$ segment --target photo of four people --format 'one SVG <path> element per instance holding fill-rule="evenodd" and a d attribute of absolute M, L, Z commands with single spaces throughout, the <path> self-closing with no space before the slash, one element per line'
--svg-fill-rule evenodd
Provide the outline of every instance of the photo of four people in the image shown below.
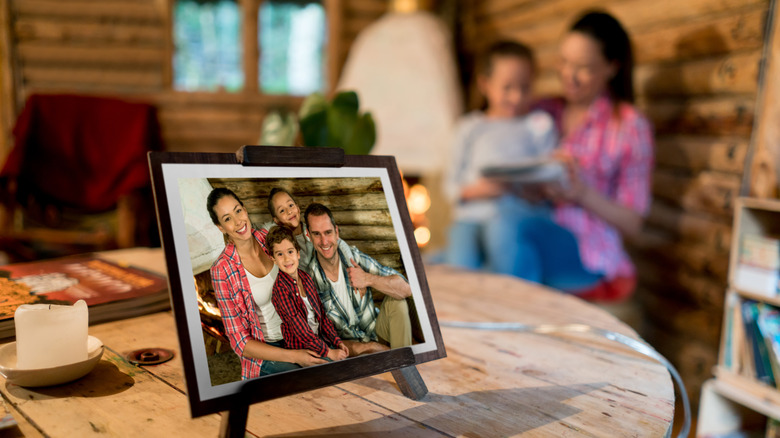
<path fill-rule="evenodd" d="M 209 179 L 211 192 L 202 204 L 214 226 L 223 235 L 225 246 L 208 271 L 227 340 L 240 362 L 240 379 L 250 379 L 424 342 L 414 303 L 381 182 L 376 178 L 287 178 Z"/>

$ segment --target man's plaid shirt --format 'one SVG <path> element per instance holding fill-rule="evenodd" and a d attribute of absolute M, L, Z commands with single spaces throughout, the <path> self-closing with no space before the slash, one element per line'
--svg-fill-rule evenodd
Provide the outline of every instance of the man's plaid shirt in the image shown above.
<path fill-rule="evenodd" d="M 371 288 L 366 288 L 366 292 L 361 299 L 350 284 L 347 268 L 352 266 L 350 259 L 354 260 L 363 270 L 371 274 L 382 276 L 389 276 L 398 275 L 402 277 L 400 273 L 381 264 L 355 247 L 347 245 L 343 240 L 339 239 L 338 250 L 344 277 L 351 302 L 343 303 L 338 300 L 335 293 L 322 268 L 316 255 L 312 259 L 308 269 L 317 288 L 321 300 L 327 314 L 333 323 L 339 336 L 343 339 L 365 342 L 377 340 L 376 329 L 376 317 L 378 310 L 374 305 Z M 345 305 L 351 305 L 358 317 L 357 324 L 350 326 L 348 315 L 345 309 Z"/>

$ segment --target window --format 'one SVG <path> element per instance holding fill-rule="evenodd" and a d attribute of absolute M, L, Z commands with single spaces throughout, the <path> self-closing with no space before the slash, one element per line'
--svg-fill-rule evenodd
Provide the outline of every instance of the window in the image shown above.
<path fill-rule="evenodd" d="M 173 62 L 174 88 L 178 90 L 191 91 L 223 89 L 229 91 L 237 91 L 243 87 L 244 79 L 242 68 L 241 19 L 239 7 L 234 0 L 201 1 L 197 0 L 180 0 L 175 3 L 173 32 L 175 49 Z"/>
<path fill-rule="evenodd" d="M 185 91 L 239 91 L 257 86 L 261 93 L 283 95 L 305 95 L 325 89 L 326 14 L 321 1 L 307 0 L 256 0 L 257 9 L 247 7 L 252 1 L 220 0 L 175 0 L 173 15 L 174 50 L 173 69 L 173 89 Z M 246 29 L 257 29 L 257 56 L 253 62 L 257 67 L 257 79 L 247 77 L 255 72 L 243 63 L 251 61 L 243 56 L 244 50 L 255 50 L 243 47 L 242 22 Z M 251 87 L 244 86 L 250 81 L 254 82 Z M 246 13 L 255 10 L 256 14 Z"/>

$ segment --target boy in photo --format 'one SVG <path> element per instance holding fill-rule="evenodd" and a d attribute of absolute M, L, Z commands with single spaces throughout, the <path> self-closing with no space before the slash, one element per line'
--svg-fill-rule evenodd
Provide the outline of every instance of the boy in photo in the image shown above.
<path fill-rule="evenodd" d="M 348 350 L 337 334 L 334 325 L 326 315 L 315 286 L 310 276 L 299 268 L 300 254 L 300 247 L 291 230 L 286 227 L 272 227 L 266 238 L 266 246 L 271 249 L 272 258 L 279 268 L 279 272 L 273 287 L 272 302 L 282 320 L 281 328 L 286 348 L 295 349 L 308 349 L 331 361 L 342 360 L 348 356 Z"/>

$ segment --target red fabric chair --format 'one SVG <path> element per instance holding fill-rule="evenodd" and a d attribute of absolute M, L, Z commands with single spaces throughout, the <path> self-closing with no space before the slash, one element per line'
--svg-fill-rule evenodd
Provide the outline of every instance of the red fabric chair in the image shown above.
<path fill-rule="evenodd" d="M 135 242 L 138 208 L 149 203 L 140 199 L 138 194 L 150 186 L 147 151 L 161 149 L 162 143 L 155 107 L 149 104 L 129 102 L 115 98 L 69 95 L 31 95 L 17 120 L 13 131 L 15 143 L 0 173 L 3 191 L 2 199 L 7 211 L 3 235 L 16 239 L 90 242 L 100 248 L 133 246 Z M 67 229 L 72 216 L 94 217 L 108 211 L 115 211 L 119 222 L 116 233 L 97 232 L 91 234 Z M 30 223 L 43 226 L 35 230 L 25 227 Z M 23 222 L 20 227 L 17 210 L 22 210 Z"/>
<path fill-rule="evenodd" d="M 603 281 L 594 287 L 585 291 L 577 293 L 577 296 L 588 301 L 614 303 L 622 302 L 629 299 L 636 287 L 637 281 L 635 277 L 619 277 L 609 281 Z"/>

